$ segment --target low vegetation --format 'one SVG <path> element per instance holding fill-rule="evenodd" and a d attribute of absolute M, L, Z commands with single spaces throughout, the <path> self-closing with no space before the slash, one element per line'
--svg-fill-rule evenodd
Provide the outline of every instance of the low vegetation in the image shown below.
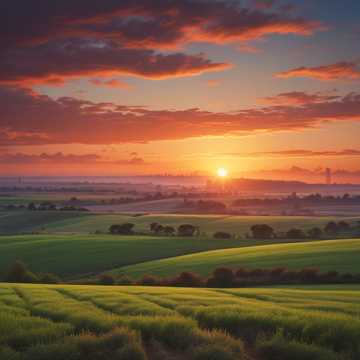
<path fill-rule="evenodd" d="M 266 360 L 285 359 L 333 360 L 338 359 L 357 360 L 360 355 L 359 339 L 360 329 L 360 287 L 341 286 L 315 290 L 311 288 L 301 290 L 281 289 L 207 289 L 123 287 L 0 284 L 0 359 L 35 360 L 89 360 L 101 359 L 144 360 L 178 359 L 201 360 L 235 360 L 259 358 Z"/>

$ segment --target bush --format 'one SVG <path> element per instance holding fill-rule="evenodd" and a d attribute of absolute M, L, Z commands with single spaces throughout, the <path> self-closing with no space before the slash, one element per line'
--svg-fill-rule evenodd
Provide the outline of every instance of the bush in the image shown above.
<path fill-rule="evenodd" d="M 181 274 L 176 277 L 169 280 L 169 285 L 177 286 L 192 287 L 199 287 L 203 285 L 203 282 L 201 278 L 198 274 L 190 272 L 182 272 Z"/>
<path fill-rule="evenodd" d="M 119 285 L 130 285 L 134 284 L 134 280 L 129 277 L 125 275 L 123 275 L 121 276 L 116 280 L 116 284 Z"/>
<path fill-rule="evenodd" d="M 46 274 L 41 274 L 39 275 L 39 279 L 40 283 L 49 284 L 57 284 L 61 282 L 61 280 L 57 275 L 50 273 L 44 273 Z"/>
<path fill-rule="evenodd" d="M 123 224 L 115 224 L 110 226 L 109 231 L 111 234 L 115 234 L 128 235 L 134 234 L 133 228 L 135 225 L 131 223 L 125 223 Z"/>
<path fill-rule="evenodd" d="M 251 227 L 252 237 L 255 239 L 269 239 L 274 237 L 275 233 L 274 234 L 274 229 L 270 226 L 266 224 L 256 224 L 258 225 L 254 225 Z"/>
<path fill-rule="evenodd" d="M 187 237 L 194 236 L 195 233 L 198 232 L 198 228 L 190 224 L 183 224 L 178 227 L 178 235 L 181 236 Z"/>
<path fill-rule="evenodd" d="M 226 232 L 218 231 L 220 232 L 216 232 L 213 237 L 216 239 L 231 239 L 231 234 Z"/>
<path fill-rule="evenodd" d="M 115 279 L 112 275 L 108 274 L 101 274 L 99 277 L 99 284 L 102 285 L 114 285 L 115 283 Z"/>
<path fill-rule="evenodd" d="M 7 282 L 22 283 L 35 283 L 39 281 L 39 279 L 36 274 L 32 273 L 23 262 L 19 261 L 15 261 L 15 262 L 10 268 L 5 278 L 6 283 Z"/>
<path fill-rule="evenodd" d="M 150 285 L 148 286 L 155 285 L 159 285 L 161 281 L 162 280 L 152 275 L 149 275 L 145 274 L 139 282 L 139 284 L 144 285 Z"/>
<path fill-rule="evenodd" d="M 212 287 L 229 287 L 233 286 L 235 277 L 233 272 L 232 270 L 228 268 L 223 267 L 221 268 L 217 268 L 213 273 L 211 278 L 209 278 L 207 284 Z"/>

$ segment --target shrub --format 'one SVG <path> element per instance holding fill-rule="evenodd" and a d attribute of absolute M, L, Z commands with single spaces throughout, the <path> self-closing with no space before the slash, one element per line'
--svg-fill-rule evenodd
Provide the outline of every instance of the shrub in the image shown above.
<path fill-rule="evenodd" d="M 202 279 L 201 278 L 198 274 L 190 272 L 182 272 L 181 274 L 174 278 L 169 280 L 170 285 L 189 287 L 199 287 L 203 285 Z"/>
<path fill-rule="evenodd" d="M 194 226 L 190 224 L 183 224 L 178 227 L 178 235 L 181 236 L 187 237 L 194 236 L 194 235 L 197 231 L 197 227 Z"/>
<path fill-rule="evenodd" d="M 224 267 L 220 268 L 216 268 L 212 275 L 212 276 L 208 281 L 208 285 L 216 287 L 230 287 L 233 285 L 235 276 L 232 270 L 228 268 Z"/>
<path fill-rule="evenodd" d="M 116 281 L 116 284 L 119 285 L 130 285 L 134 284 L 134 281 L 129 277 L 125 275 L 120 276 Z"/>
<path fill-rule="evenodd" d="M 213 237 L 216 239 L 231 239 L 231 234 L 226 232 L 218 231 L 220 232 L 216 232 Z"/>
<path fill-rule="evenodd" d="M 7 282 L 11 282 L 18 283 L 16 282 L 29 283 L 35 283 L 39 281 L 39 278 L 35 275 L 37 274 L 32 273 L 23 262 L 19 261 L 15 261 L 15 262 L 10 268 L 5 278 L 6 283 Z"/>
<path fill-rule="evenodd" d="M 252 237 L 255 239 L 269 239 L 274 237 L 275 233 L 274 234 L 274 229 L 270 226 L 266 224 L 256 224 L 251 227 Z"/>
<path fill-rule="evenodd" d="M 162 280 L 152 275 L 149 275 L 145 274 L 139 282 L 142 285 L 159 285 L 161 281 Z"/>
<path fill-rule="evenodd" d="M 49 284 L 56 284 L 61 282 L 61 280 L 57 275 L 50 273 L 46 273 L 44 274 L 40 274 L 39 276 L 40 280 L 39 278 L 40 283 Z"/>
<path fill-rule="evenodd" d="M 115 224 L 110 226 L 109 231 L 111 234 L 115 234 L 130 235 L 134 233 L 133 228 L 135 225 L 131 223 L 125 223 L 123 224 Z"/>
<path fill-rule="evenodd" d="M 109 274 L 101 274 L 99 277 L 99 284 L 102 285 L 113 285 L 115 284 L 115 280 L 113 276 Z"/>

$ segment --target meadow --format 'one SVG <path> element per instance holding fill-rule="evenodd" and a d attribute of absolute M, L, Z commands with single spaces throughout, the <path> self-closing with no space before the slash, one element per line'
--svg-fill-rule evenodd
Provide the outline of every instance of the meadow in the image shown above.
<path fill-rule="evenodd" d="M 337 271 L 343 273 L 360 273 L 360 264 L 359 260 L 360 248 L 360 239 L 342 239 L 338 240 L 325 240 L 308 242 L 250 246 L 241 248 L 225 249 L 204 252 L 146 262 L 125 267 L 111 271 L 114 274 L 125 274 L 133 278 L 139 278 L 145 274 L 157 275 L 163 277 L 176 275 L 184 271 L 195 272 L 202 275 L 207 275 L 212 272 L 215 268 L 221 267 L 240 268 L 238 267 L 253 268 L 268 268 L 285 267 L 292 269 L 316 268 L 322 271 Z"/>
<path fill-rule="evenodd" d="M 115 359 L 130 360 L 192 359 L 196 360 L 209 359 L 223 360 L 248 359 L 328 360 L 343 359 L 354 360 L 360 357 L 359 337 L 360 333 L 360 286 L 306 287 L 301 289 L 281 288 L 241 289 L 201 289 L 122 286 L 112 287 L 97 286 L 0 284 L 0 360 L 39 360 L 52 359 L 56 360 Z"/>

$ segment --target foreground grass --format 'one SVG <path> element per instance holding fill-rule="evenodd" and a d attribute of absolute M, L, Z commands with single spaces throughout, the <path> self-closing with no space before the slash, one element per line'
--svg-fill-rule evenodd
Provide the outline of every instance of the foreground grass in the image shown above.
<path fill-rule="evenodd" d="M 309 359 L 315 360 L 358 359 L 360 355 L 359 337 L 360 333 L 360 286 L 341 286 L 321 288 L 309 287 L 301 289 L 279 288 L 218 290 L 214 289 L 161 288 L 151 287 L 121 287 L 0 284 L 0 359 L 39 360 L 44 359 L 126 359 L 130 360 L 157 359 L 232 360 L 245 358 L 243 341 L 255 356 L 261 355 L 263 360 L 282 359 Z"/>
<path fill-rule="evenodd" d="M 218 250 L 147 262 L 117 269 L 111 272 L 115 274 L 125 274 L 137 279 L 145 274 L 150 274 L 165 277 L 175 275 L 185 271 L 189 271 L 198 273 L 202 275 L 207 275 L 218 267 L 228 267 L 237 268 L 241 267 L 258 268 L 266 268 L 287 267 L 291 269 L 302 269 L 311 267 L 315 267 L 322 271 L 330 271 L 335 270 L 342 273 L 360 273 L 360 262 L 358 261 L 360 250 L 360 239 L 352 239 L 348 240 L 343 239 L 339 240 L 317 241 L 304 243 L 282 244 L 265 245 L 250 247 L 232 249 Z"/>

